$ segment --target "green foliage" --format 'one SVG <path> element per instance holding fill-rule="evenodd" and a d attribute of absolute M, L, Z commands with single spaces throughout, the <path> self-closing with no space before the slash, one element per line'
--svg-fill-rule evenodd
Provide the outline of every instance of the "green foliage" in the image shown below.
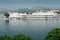
<path fill-rule="evenodd" d="M 0 36 L 0 40 L 11 40 L 11 37 L 10 36 L 4 35 L 5 36 Z"/>
<path fill-rule="evenodd" d="M 14 40 L 31 40 L 31 38 L 26 36 L 22 34 L 18 34 L 20 35 L 16 35 L 11 39 Z"/>
<path fill-rule="evenodd" d="M 52 30 L 51 29 L 51 33 L 50 31 L 45 39 L 46 40 L 60 40 L 60 28 L 56 28 Z"/>
<path fill-rule="evenodd" d="M 9 13 L 7 12 L 5 12 L 4 16 L 9 17 Z"/>
<path fill-rule="evenodd" d="M 0 40 L 33 40 L 31 38 L 22 34 L 17 34 L 19 35 L 16 35 L 12 37 L 6 35 L 2 36 L 0 36 Z"/>

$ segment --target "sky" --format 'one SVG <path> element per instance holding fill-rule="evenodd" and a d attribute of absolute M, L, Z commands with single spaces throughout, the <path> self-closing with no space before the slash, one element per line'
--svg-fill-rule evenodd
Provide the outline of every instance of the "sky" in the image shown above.
<path fill-rule="evenodd" d="M 59 8 L 60 10 L 60 0 L 0 0 L 0 8 L 9 9 L 13 9 L 26 8 L 32 8 L 37 6 L 41 6 L 51 8 Z"/>

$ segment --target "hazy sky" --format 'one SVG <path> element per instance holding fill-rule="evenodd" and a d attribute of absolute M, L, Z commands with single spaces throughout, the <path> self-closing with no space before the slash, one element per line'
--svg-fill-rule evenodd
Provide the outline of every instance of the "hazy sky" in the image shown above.
<path fill-rule="evenodd" d="M 10 9 L 14 9 L 23 8 L 31 8 L 35 6 L 42 6 L 52 8 L 60 8 L 60 0 L 0 0 L 0 8 Z"/>

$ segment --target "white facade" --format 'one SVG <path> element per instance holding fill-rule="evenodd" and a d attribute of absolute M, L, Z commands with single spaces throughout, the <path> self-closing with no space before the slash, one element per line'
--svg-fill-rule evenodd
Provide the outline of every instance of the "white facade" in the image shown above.
<path fill-rule="evenodd" d="M 58 13 L 51 12 L 36 12 L 38 13 L 34 13 L 31 15 L 35 15 L 46 16 L 44 15 L 49 16 L 49 15 L 56 16 L 57 14 Z"/>
<path fill-rule="evenodd" d="M 57 13 L 51 12 L 36 12 L 31 14 L 23 13 L 19 13 L 17 12 L 13 13 L 9 12 L 10 15 L 9 18 L 16 18 L 27 19 L 36 19 L 45 18 L 49 18 L 54 17 L 58 14 Z"/>

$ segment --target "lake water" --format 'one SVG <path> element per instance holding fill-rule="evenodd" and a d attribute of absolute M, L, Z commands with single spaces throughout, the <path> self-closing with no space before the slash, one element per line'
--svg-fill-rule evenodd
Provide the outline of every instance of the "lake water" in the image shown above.
<path fill-rule="evenodd" d="M 54 19 L 47 20 L 43 19 L 37 20 L 13 20 L 15 19 L 11 20 L 4 20 L 3 16 L 4 15 L 0 14 L 0 35 L 5 35 L 6 34 L 12 36 L 18 34 L 24 34 L 31 37 L 33 40 L 44 40 L 44 39 L 47 35 L 50 30 L 54 28 L 60 28 L 60 16 L 59 15 Z"/>

